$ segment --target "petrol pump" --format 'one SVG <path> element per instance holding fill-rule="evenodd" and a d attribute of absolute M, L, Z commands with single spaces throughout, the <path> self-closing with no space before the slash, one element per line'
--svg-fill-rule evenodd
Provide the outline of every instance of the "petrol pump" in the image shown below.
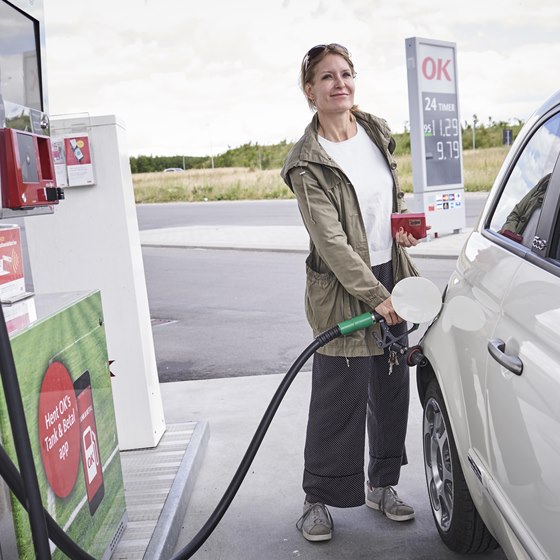
<path fill-rule="evenodd" d="M 45 64 L 45 36 L 42 0 L 0 0 L 0 297 L 1 301 L 0 350 L 0 368 L 2 376 L 0 393 L 0 560 L 35 558 L 110 558 L 126 525 L 127 518 L 105 333 L 103 309 L 99 290 L 67 293 L 35 294 L 25 291 L 19 232 L 20 218 L 50 215 L 65 197 L 63 189 L 57 186 L 48 112 Z M 67 541 L 72 538 L 86 553 L 63 552 L 55 535 Z"/>

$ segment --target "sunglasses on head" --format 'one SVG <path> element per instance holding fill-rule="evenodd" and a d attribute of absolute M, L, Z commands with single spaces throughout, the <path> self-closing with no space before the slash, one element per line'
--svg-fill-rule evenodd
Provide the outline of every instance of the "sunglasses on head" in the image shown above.
<path fill-rule="evenodd" d="M 348 56 L 350 56 L 349 52 L 347 48 L 339 44 L 335 43 L 318 45 L 311 48 L 307 53 L 304 58 L 303 64 L 306 72 L 308 68 L 310 63 L 310 62 L 320 54 L 326 51 L 332 51 L 342 53 Z"/>

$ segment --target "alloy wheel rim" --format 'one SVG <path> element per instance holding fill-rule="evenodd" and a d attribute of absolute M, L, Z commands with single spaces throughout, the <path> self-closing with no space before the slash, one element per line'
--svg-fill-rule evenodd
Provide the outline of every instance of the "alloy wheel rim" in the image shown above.
<path fill-rule="evenodd" d="M 453 512 L 453 468 L 449 435 L 444 416 L 438 403 L 434 398 L 430 398 L 425 407 L 423 421 L 424 463 L 429 496 L 435 519 L 442 531 L 448 531 L 451 524 Z"/>

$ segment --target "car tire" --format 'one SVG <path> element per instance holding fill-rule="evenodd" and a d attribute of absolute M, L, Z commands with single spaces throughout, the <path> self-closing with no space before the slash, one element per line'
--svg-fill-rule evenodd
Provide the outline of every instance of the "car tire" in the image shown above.
<path fill-rule="evenodd" d="M 478 553 L 497 548 L 498 544 L 492 536 L 479 515 L 474 505 L 461 468 L 447 412 L 439 384 L 434 378 L 428 386 L 423 403 L 423 453 L 427 487 L 432 511 L 436 526 L 441 538 L 450 550 L 463 554 Z"/>

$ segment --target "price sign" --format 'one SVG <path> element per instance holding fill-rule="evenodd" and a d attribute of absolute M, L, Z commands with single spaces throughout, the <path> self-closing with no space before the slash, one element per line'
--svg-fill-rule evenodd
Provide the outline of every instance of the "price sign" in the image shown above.
<path fill-rule="evenodd" d="M 462 188 L 462 145 L 457 90 L 455 55 L 455 45 L 448 43 L 410 38 L 407 42 L 407 61 L 409 80 L 409 100 L 411 119 L 411 143 L 413 154 L 413 171 L 417 171 L 414 179 L 415 189 L 420 191 L 444 188 Z"/>
<path fill-rule="evenodd" d="M 455 94 L 428 92 L 423 92 L 423 124 L 425 151 L 427 187 L 457 184 L 461 183 L 461 135 L 457 105 L 457 98 Z"/>
<path fill-rule="evenodd" d="M 437 233 L 451 230 L 457 233 L 465 224 L 465 212 L 463 202 L 463 180 L 462 147 L 456 64 L 456 48 L 454 43 L 418 38 L 410 38 L 405 40 L 407 64 L 410 122 L 410 131 L 415 211 L 424 211 L 432 233 Z"/>

